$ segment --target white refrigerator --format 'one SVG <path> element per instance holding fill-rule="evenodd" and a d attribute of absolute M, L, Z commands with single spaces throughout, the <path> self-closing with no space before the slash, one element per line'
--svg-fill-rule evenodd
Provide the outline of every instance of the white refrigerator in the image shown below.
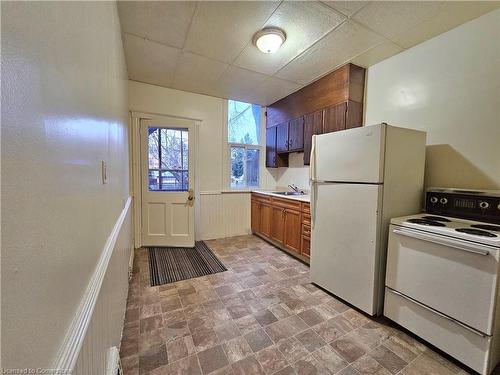
<path fill-rule="evenodd" d="M 313 136 L 310 171 L 311 187 L 311 258 L 310 262 L 311 278 L 314 283 L 370 315 L 379 315 L 382 311 L 388 229 L 390 218 L 420 212 L 422 206 L 426 132 L 380 124 Z"/>

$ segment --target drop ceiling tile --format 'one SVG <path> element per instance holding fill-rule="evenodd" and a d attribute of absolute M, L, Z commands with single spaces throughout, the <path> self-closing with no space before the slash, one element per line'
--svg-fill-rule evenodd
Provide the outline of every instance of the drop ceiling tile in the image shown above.
<path fill-rule="evenodd" d="M 205 1 L 200 2 L 192 23 L 185 46 L 186 50 L 223 62 L 231 63 L 236 57 L 251 40 L 255 32 L 259 30 L 280 2 L 254 1 L 234 1 L 229 2 L 219 1 Z"/>
<path fill-rule="evenodd" d="M 287 65 L 276 74 L 277 77 L 285 79 L 303 84 L 307 84 L 317 79 L 352 59 L 352 58 L 385 41 L 383 38 L 367 29 L 351 21 L 347 21 L 342 25 L 297 58 Z"/>
<path fill-rule="evenodd" d="M 118 1 L 118 7 L 122 31 L 128 33 L 144 37 L 153 41 L 159 42 L 173 47 L 182 48 L 196 7 L 196 2 L 190 1 Z"/>
<path fill-rule="evenodd" d="M 440 11 L 435 13 L 432 18 L 428 19 L 414 27 L 411 28 L 395 37 L 394 41 L 405 48 L 409 48 L 431 38 L 491 11 L 500 7 L 500 2 L 486 1 L 451 1 L 442 6 Z"/>
<path fill-rule="evenodd" d="M 217 85 L 217 82 L 229 65 L 189 52 L 183 51 L 180 56 L 178 62 L 175 72 L 173 82 L 173 87 L 177 89 L 199 93 L 214 95 L 214 89 Z"/>
<path fill-rule="evenodd" d="M 388 41 L 380 44 L 372 48 L 353 58 L 351 62 L 357 65 L 364 67 L 368 67 L 388 58 L 403 51 L 403 49 L 394 43 Z"/>
<path fill-rule="evenodd" d="M 266 74 L 273 74 L 290 61 L 308 48 L 315 42 L 321 38 L 343 21 L 346 17 L 318 2 L 293 2 L 283 2 L 266 23 L 266 27 L 278 27 L 284 30 L 287 36 L 287 39 L 280 49 L 274 54 L 265 54 L 258 50 L 256 46 L 251 43 L 247 46 L 234 62 L 235 65 Z"/>
<path fill-rule="evenodd" d="M 349 17 L 351 16 L 363 7 L 367 5 L 370 2 L 366 1 L 323 1 L 323 3 L 332 8 Z"/>
<path fill-rule="evenodd" d="M 250 95 L 255 88 L 257 86 L 265 80 L 269 76 L 233 66 L 229 66 L 217 82 L 216 92 L 219 97 L 245 101 Z"/>
<path fill-rule="evenodd" d="M 374 1 L 365 6 L 357 13 L 353 17 L 354 20 L 366 26 L 396 43 L 401 34 L 408 30 L 433 17 L 433 15 L 441 10 L 446 2 L 430 1 Z"/>
<path fill-rule="evenodd" d="M 267 105 L 271 104 L 280 99 L 300 89 L 301 85 L 296 83 L 274 77 L 270 77 L 266 79 L 254 89 L 252 94 L 248 96 L 248 101 L 254 103 L 263 105 Z"/>
<path fill-rule="evenodd" d="M 162 44 L 150 41 L 146 39 L 124 33 L 124 46 L 128 73 L 130 79 L 162 86 L 169 86 L 172 84 L 174 72 L 181 50 L 176 48 L 166 46 Z"/>

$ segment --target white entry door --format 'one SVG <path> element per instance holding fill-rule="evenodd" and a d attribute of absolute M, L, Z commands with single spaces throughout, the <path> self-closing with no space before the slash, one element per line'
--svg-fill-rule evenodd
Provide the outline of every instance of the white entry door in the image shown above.
<path fill-rule="evenodd" d="M 193 146 L 194 126 L 187 121 L 174 119 L 169 121 L 142 120 L 140 129 L 141 151 L 142 207 L 141 211 L 142 233 L 142 246 L 167 246 L 194 247 L 194 157 Z"/>

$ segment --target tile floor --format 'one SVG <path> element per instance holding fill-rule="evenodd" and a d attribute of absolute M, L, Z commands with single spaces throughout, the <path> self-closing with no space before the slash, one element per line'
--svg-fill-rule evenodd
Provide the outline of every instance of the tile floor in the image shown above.
<path fill-rule="evenodd" d="M 122 363 L 125 375 L 190 374 L 230 374 L 241 375 L 264 374 L 339 374 L 344 375 L 377 374 L 436 375 L 467 374 L 467 372 L 381 319 L 372 320 L 311 284 L 308 267 L 255 236 L 243 236 L 217 240 L 205 241 L 230 270 L 226 272 L 150 288 L 147 252 L 143 248 L 136 252 L 133 277 L 130 286 L 121 350 Z"/>

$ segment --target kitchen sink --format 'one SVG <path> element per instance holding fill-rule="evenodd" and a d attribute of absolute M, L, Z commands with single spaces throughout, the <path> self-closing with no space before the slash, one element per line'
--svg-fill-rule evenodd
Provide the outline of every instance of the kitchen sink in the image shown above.
<path fill-rule="evenodd" d="M 282 192 L 274 192 L 272 193 L 281 195 L 290 196 L 299 196 L 306 195 L 302 192 L 300 192 L 288 191 L 284 192 L 280 191 Z"/>

